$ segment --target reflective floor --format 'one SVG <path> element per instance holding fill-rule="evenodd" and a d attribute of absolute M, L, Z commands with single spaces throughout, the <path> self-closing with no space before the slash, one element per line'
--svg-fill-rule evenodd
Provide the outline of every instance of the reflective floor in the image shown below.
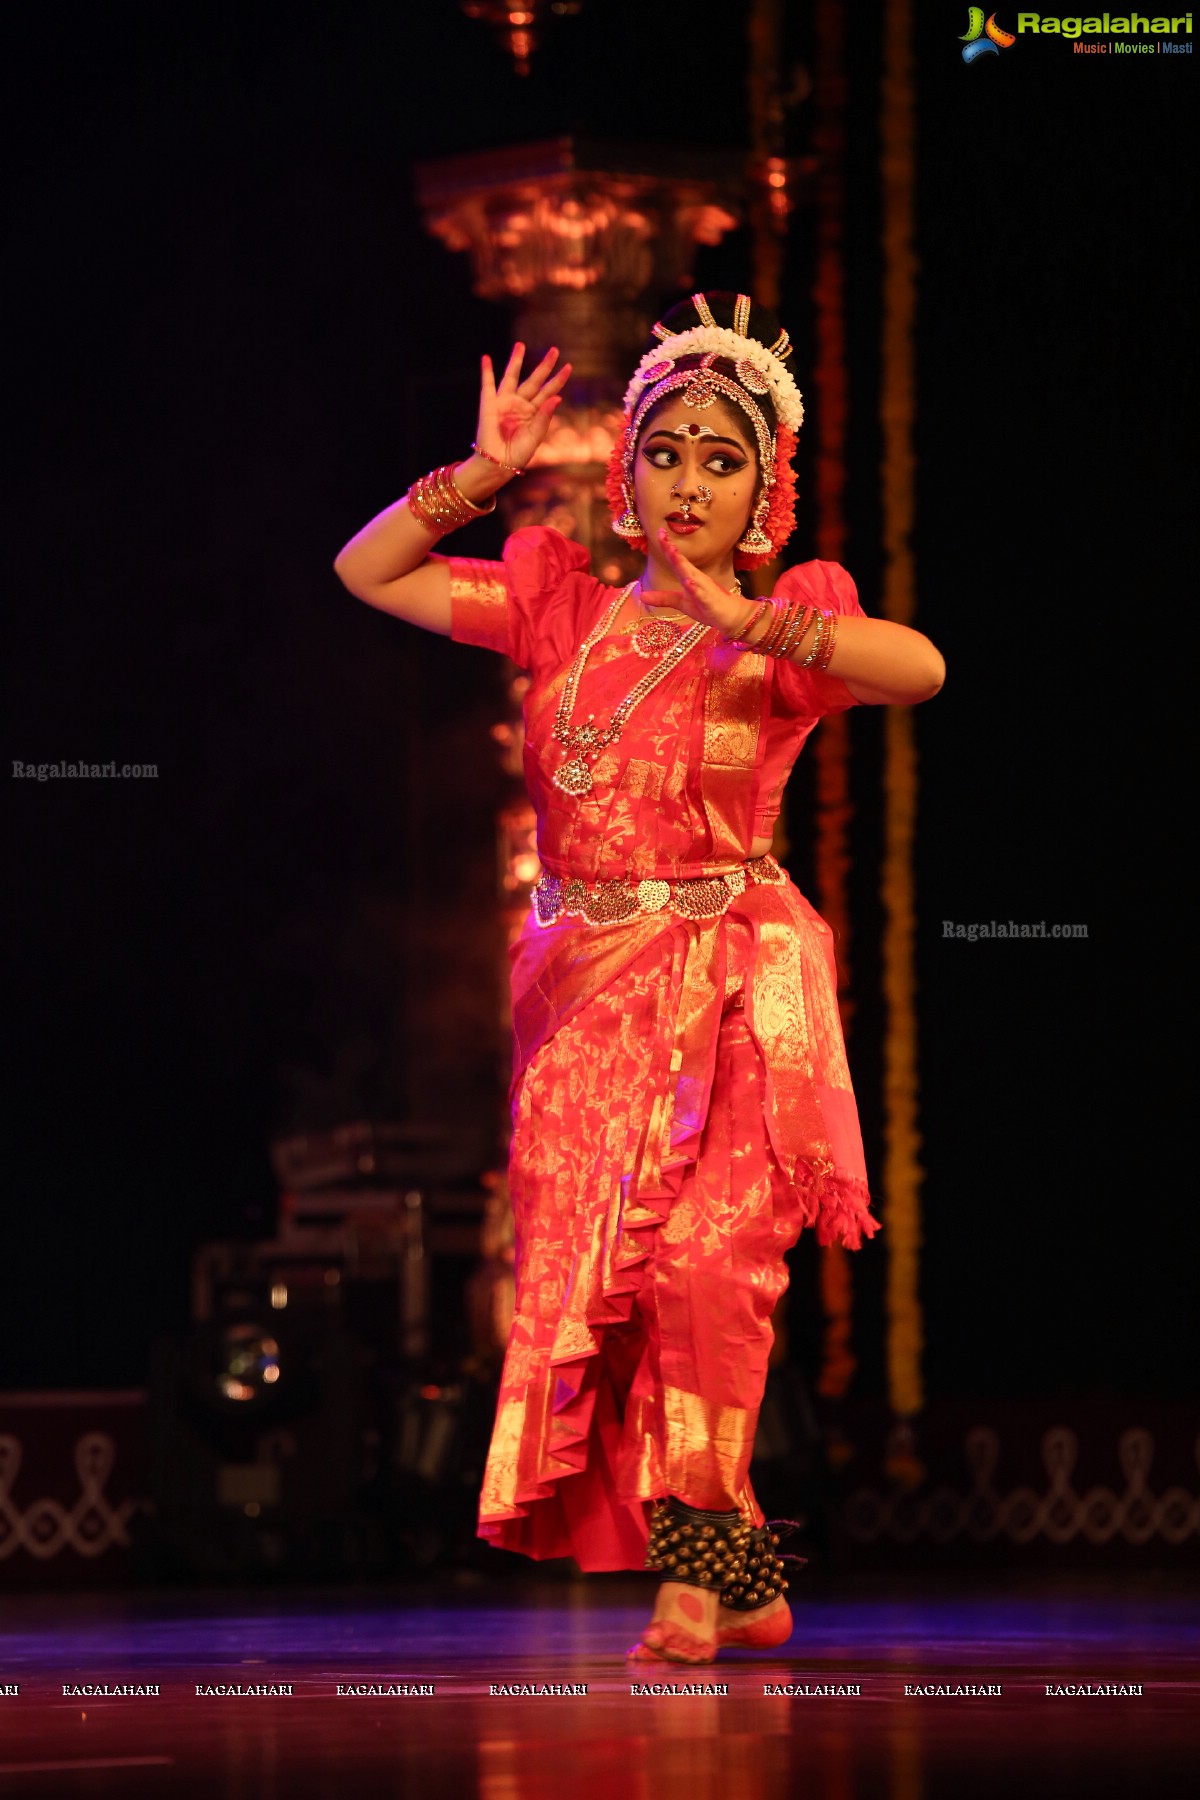
<path fill-rule="evenodd" d="M 939 1577 L 808 1591 L 798 1606 L 795 1638 L 782 1652 L 725 1654 L 708 1669 L 628 1667 L 621 1654 L 640 1626 L 647 1588 L 632 1580 L 427 1587 L 416 1593 L 344 1591 L 8 1597 L 0 1615 L 0 1790 L 17 1795 L 219 1796 L 221 1800 L 304 1800 L 311 1796 L 461 1796 L 465 1800 L 708 1800 L 803 1796 L 895 1800 L 1018 1800 L 1170 1796 L 1200 1793 L 1200 1591 L 1170 1579 L 1056 1582 L 986 1589 Z M 633 1683 L 728 1687 L 728 1692 L 632 1694 Z M 157 1685 L 158 1695 L 64 1694 L 63 1689 Z M 493 1694 L 493 1687 L 578 1687 L 586 1694 Z M 434 1693 L 337 1693 L 355 1686 L 433 1686 Z M 196 1693 L 197 1688 L 283 1688 L 292 1693 Z M 1000 1688 L 999 1694 L 906 1690 Z"/>

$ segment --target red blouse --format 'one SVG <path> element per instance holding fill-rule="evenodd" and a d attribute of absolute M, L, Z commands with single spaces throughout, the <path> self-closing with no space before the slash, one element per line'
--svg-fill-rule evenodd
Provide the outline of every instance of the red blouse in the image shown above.
<path fill-rule="evenodd" d="M 548 527 L 520 529 L 506 541 L 502 562 L 446 557 L 451 577 L 453 639 L 503 652 L 531 677 L 525 701 L 525 777 L 538 817 L 539 856 L 548 871 L 592 882 L 620 877 L 668 879 L 716 872 L 748 858 L 753 838 L 770 836 L 788 776 L 803 745 L 820 718 L 857 703 L 841 679 L 725 645 L 715 633 L 700 642 L 635 710 L 617 740 L 591 763 L 595 786 L 578 799 L 555 789 L 552 777 L 567 753 L 551 734 L 563 681 L 580 644 L 614 602 L 618 591 L 591 576 L 585 547 Z M 593 713 L 603 725 L 626 693 L 653 666 L 634 651 L 632 636 L 619 625 L 591 651 L 575 702 L 574 723 Z M 784 571 L 774 592 L 844 614 L 863 616 L 854 582 L 841 565 L 815 560 Z"/>

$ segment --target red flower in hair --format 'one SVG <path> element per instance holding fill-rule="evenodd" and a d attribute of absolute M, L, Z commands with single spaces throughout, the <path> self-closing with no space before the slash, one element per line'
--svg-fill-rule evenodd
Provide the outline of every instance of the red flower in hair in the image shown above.
<path fill-rule="evenodd" d="M 773 545 L 771 552 L 752 554 L 736 551 L 734 557 L 734 568 L 745 569 L 758 567 L 771 561 L 780 553 L 795 528 L 796 521 L 795 510 L 796 476 L 793 461 L 797 443 L 796 433 L 781 424 L 776 432 L 775 480 L 771 490 L 771 498 L 763 526 Z"/>
<path fill-rule="evenodd" d="M 611 516 L 614 523 L 623 516 L 626 510 L 624 455 L 628 434 L 628 422 L 615 443 L 608 461 L 605 484 L 605 490 Z M 625 540 L 634 551 L 642 553 L 648 550 L 648 544 L 645 535 Z M 631 496 L 628 504 L 633 507 L 633 501 Z"/>

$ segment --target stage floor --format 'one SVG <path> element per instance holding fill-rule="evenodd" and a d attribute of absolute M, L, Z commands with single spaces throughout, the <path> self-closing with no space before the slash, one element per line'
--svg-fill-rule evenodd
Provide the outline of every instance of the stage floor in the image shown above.
<path fill-rule="evenodd" d="M 310 1796 L 454 1796 L 456 1800 L 775 1800 L 776 1796 L 876 1800 L 1026 1800 L 1156 1800 L 1200 1791 L 1200 1597 L 1194 1580 L 1047 1580 L 981 1588 L 941 1574 L 924 1580 L 801 1586 L 794 1639 L 782 1652 L 725 1654 L 709 1668 L 627 1666 L 622 1651 L 636 1636 L 650 1588 L 635 1580 L 455 1582 L 408 1591 L 337 1590 L 8 1596 L 0 1620 L 0 1789 L 13 1795 L 308 1800 Z M 727 1688 L 727 1692 L 632 1694 L 633 1683 Z M 497 1694 L 496 1688 L 585 1685 L 586 1694 Z M 432 1687 L 433 1693 L 337 1693 L 355 1686 Z M 159 1693 L 115 1696 L 77 1690 L 158 1684 Z M 908 1692 L 920 1688 L 1000 1687 L 1000 1694 Z M 283 1688 L 292 1693 L 198 1693 L 197 1688 Z"/>

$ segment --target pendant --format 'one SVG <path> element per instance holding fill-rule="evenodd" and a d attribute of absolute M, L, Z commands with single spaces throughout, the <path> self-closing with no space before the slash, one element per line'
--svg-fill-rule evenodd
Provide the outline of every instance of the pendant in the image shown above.
<path fill-rule="evenodd" d="M 591 792 L 594 784 L 591 772 L 583 761 L 577 751 L 559 766 L 553 777 L 553 783 L 560 791 L 575 797 L 582 797 Z"/>
<path fill-rule="evenodd" d="M 644 619 L 638 623 L 633 633 L 633 648 L 638 655 L 648 660 L 671 649 L 682 634 L 683 627 L 673 621 L 665 619 Z"/>

